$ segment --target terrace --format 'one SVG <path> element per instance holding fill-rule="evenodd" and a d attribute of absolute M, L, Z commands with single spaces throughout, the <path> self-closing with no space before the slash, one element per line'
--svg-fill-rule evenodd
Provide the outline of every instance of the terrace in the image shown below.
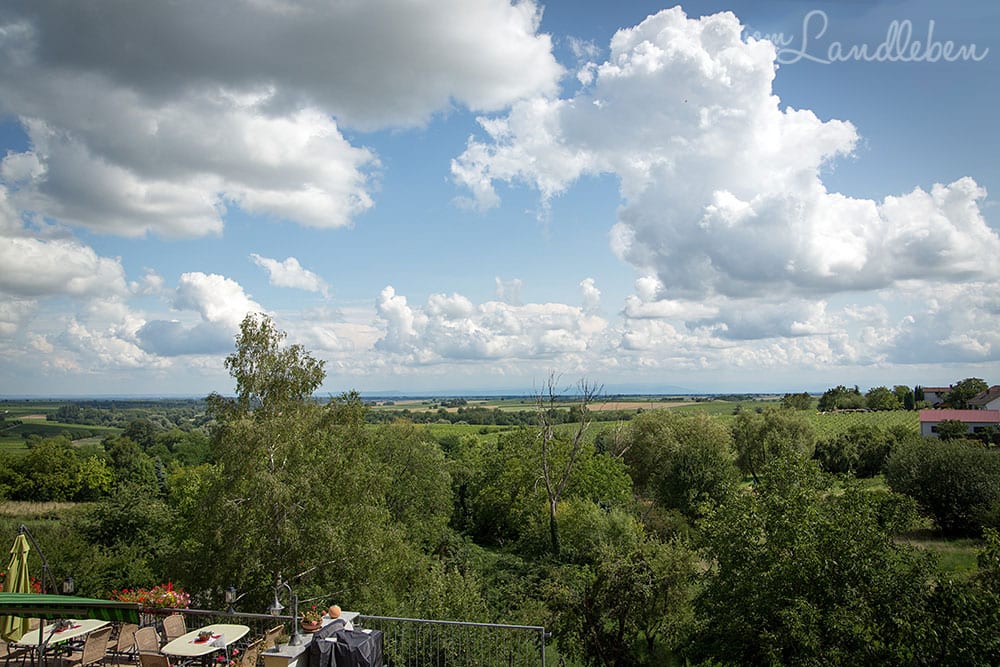
<path fill-rule="evenodd" d="M 515 667 L 545 665 L 548 634 L 543 627 L 375 616 L 345 612 L 356 630 L 379 631 L 382 636 L 383 667 L 443 667 L 447 665 L 470 665 Z M 239 624 L 251 628 L 246 636 L 233 645 L 239 652 L 244 650 L 279 622 L 283 628 L 275 647 L 261 652 L 253 667 L 309 667 L 309 650 L 312 634 L 301 633 L 297 627 L 297 619 L 291 615 L 235 612 L 180 608 L 142 608 L 140 627 L 153 627 L 163 649 L 164 620 L 175 614 L 181 615 L 187 628 L 199 628 L 216 624 Z M 101 662 L 106 665 L 140 666 L 139 653 L 127 636 L 119 643 L 118 636 L 124 625 L 116 622 L 110 645 L 118 649 L 109 651 Z M 32 663 L 31 653 L 14 644 L 0 643 L 0 658 L 6 667 L 26 667 Z M 68 664 L 61 654 L 47 662 L 62 667 Z"/>

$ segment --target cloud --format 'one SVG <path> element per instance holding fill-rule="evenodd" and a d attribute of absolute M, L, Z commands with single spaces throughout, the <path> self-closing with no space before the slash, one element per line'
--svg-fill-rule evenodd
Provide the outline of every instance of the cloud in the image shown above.
<path fill-rule="evenodd" d="M 251 259 L 268 272 L 271 284 L 276 286 L 300 289 L 312 292 L 317 292 L 325 296 L 329 296 L 329 287 L 325 281 L 316 274 L 302 267 L 296 258 L 289 257 L 282 261 L 272 259 L 253 253 Z"/>
<path fill-rule="evenodd" d="M 596 312 L 600 307 L 601 292 L 596 286 L 596 281 L 592 278 L 585 278 L 579 285 L 583 302 L 583 308 L 585 312 L 592 313 Z"/>
<path fill-rule="evenodd" d="M 995 294 L 992 283 L 972 282 L 964 285 L 942 285 L 921 299 L 916 294 L 909 297 L 919 299 L 917 307 L 913 307 L 909 315 L 900 322 L 887 346 L 888 358 L 895 363 L 921 363 L 930 360 L 949 363 L 976 363 L 1000 361 L 1000 297 Z"/>
<path fill-rule="evenodd" d="M 476 360 L 510 363 L 526 360 L 548 359 L 553 360 L 591 352 L 591 347 L 603 345 L 606 321 L 582 308 L 556 303 L 514 305 L 498 301 L 490 301 L 476 305 L 460 294 L 432 294 L 423 308 L 410 306 L 405 296 L 397 295 L 393 286 L 387 286 L 376 301 L 376 312 L 385 332 L 375 345 L 376 350 L 405 359 L 410 363 L 425 365 Z"/>
<path fill-rule="evenodd" d="M 0 301 L 0 335 L 11 337 L 22 328 L 31 315 L 37 309 L 37 301 L 30 299 L 5 298 Z"/>
<path fill-rule="evenodd" d="M 993 259 L 1000 251 L 1000 237 L 985 223 L 980 206 L 987 193 L 971 177 L 887 197 L 880 201 L 854 198 L 826 191 L 821 170 L 840 157 L 850 155 L 859 139 L 853 124 L 839 120 L 822 121 L 811 111 L 782 107 L 771 86 L 776 72 L 774 45 L 742 36 L 739 20 L 729 12 L 692 20 L 678 7 L 654 14 L 633 28 L 619 30 L 611 41 L 609 59 L 595 67 L 593 81 L 569 99 L 536 98 L 519 102 L 505 116 L 479 119 L 487 139 L 471 138 L 464 153 L 452 162 L 453 178 L 468 189 L 481 209 L 499 204 L 496 182 L 522 182 L 538 189 L 544 202 L 561 194 L 583 175 L 610 173 L 618 177 L 624 202 L 611 233 L 612 250 L 642 274 L 658 278 L 663 295 L 696 301 L 719 295 L 732 298 L 786 296 L 808 298 L 852 291 L 873 291 L 914 279 L 949 282 L 998 277 Z"/>
<path fill-rule="evenodd" d="M 522 280 L 515 278 L 508 281 L 504 281 L 499 277 L 495 277 L 495 283 L 496 287 L 495 292 L 497 300 L 513 305 L 520 305 L 520 293 L 523 286 Z"/>
<path fill-rule="evenodd" d="M 426 0 L 402 4 L 385 0 L 357 3 L 223 0 L 219 2 L 131 3 L 95 0 L 67 5 L 14 0 L 0 5 L 0 115 L 16 117 L 29 137 L 30 149 L 6 156 L 0 169 L 18 209 L 104 233 L 128 236 L 194 237 L 221 233 L 225 211 L 235 205 L 250 213 L 318 228 L 343 227 L 373 206 L 374 177 L 380 165 L 374 153 L 345 139 L 340 124 L 364 130 L 421 124 L 455 104 L 483 111 L 500 109 L 522 97 L 554 91 L 563 70 L 552 57 L 550 37 L 537 33 L 541 10 L 532 0 Z"/>
<path fill-rule="evenodd" d="M 36 237 L 33 232 L 24 227 L 9 202 L 7 190 L 0 184 L 0 292 L 15 297 L 37 297 L 66 295 L 77 297 L 124 295 L 127 291 L 123 269 L 119 260 L 99 256 L 93 249 L 71 238 L 58 237 L 52 238 Z"/>
<path fill-rule="evenodd" d="M 200 320 L 192 323 L 179 320 L 154 319 L 147 322 L 136 331 L 136 338 L 145 351 L 166 357 L 184 355 L 224 354 L 232 350 L 234 338 L 243 319 L 250 313 L 265 312 L 264 308 L 248 296 L 237 282 L 220 275 L 190 272 L 182 274 L 177 287 L 172 294 L 172 307 L 178 311 L 191 311 L 200 315 Z"/>

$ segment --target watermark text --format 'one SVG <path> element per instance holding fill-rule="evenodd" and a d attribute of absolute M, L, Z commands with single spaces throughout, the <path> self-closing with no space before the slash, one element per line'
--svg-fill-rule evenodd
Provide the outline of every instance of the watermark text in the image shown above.
<path fill-rule="evenodd" d="M 829 64 L 853 61 L 874 62 L 932 62 L 981 61 L 989 54 L 989 47 L 980 49 L 974 44 L 957 44 L 951 40 L 941 41 L 934 36 L 935 20 L 927 21 L 926 39 L 924 33 L 916 34 L 913 23 L 910 19 L 894 20 L 889 23 L 885 39 L 876 45 L 865 43 L 846 44 L 840 41 L 830 41 L 823 51 L 824 39 L 830 26 L 829 18 L 824 10 L 809 11 L 803 18 L 801 37 L 779 33 L 764 34 L 755 31 L 749 35 L 756 39 L 768 39 L 777 47 L 777 62 L 784 65 L 793 64 L 804 60 L 821 64 Z"/>

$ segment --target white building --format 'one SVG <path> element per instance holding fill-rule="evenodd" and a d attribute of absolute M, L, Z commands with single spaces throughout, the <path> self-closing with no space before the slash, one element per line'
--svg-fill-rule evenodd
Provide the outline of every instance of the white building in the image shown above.
<path fill-rule="evenodd" d="M 974 434 L 983 429 L 990 426 L 1000 427 L 1000 410 L 960 410 L 946 409 L 940 410 L 926 409 L 920 411 L 919 417 L 920 421 L 920 431 L 922 436 L 938 437 L 937 428 L 940 422 L 948 420 L 960 421 L 966 424 L 968 434 Z"/>

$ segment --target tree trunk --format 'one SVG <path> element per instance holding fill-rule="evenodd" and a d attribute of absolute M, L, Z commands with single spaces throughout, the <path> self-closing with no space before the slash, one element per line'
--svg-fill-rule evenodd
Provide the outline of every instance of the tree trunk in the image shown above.
<path fill-rule="evenodd" d="M 558 557 L 560 553 L 560 545 L 558 529 L 558 524 L 556 514 L 557 504 L 557 500 L 554 499 L 549 502 L 549 509 L 550 519 L 549 523 L 551 544 L 552 546 L 553 555 Z"/>

